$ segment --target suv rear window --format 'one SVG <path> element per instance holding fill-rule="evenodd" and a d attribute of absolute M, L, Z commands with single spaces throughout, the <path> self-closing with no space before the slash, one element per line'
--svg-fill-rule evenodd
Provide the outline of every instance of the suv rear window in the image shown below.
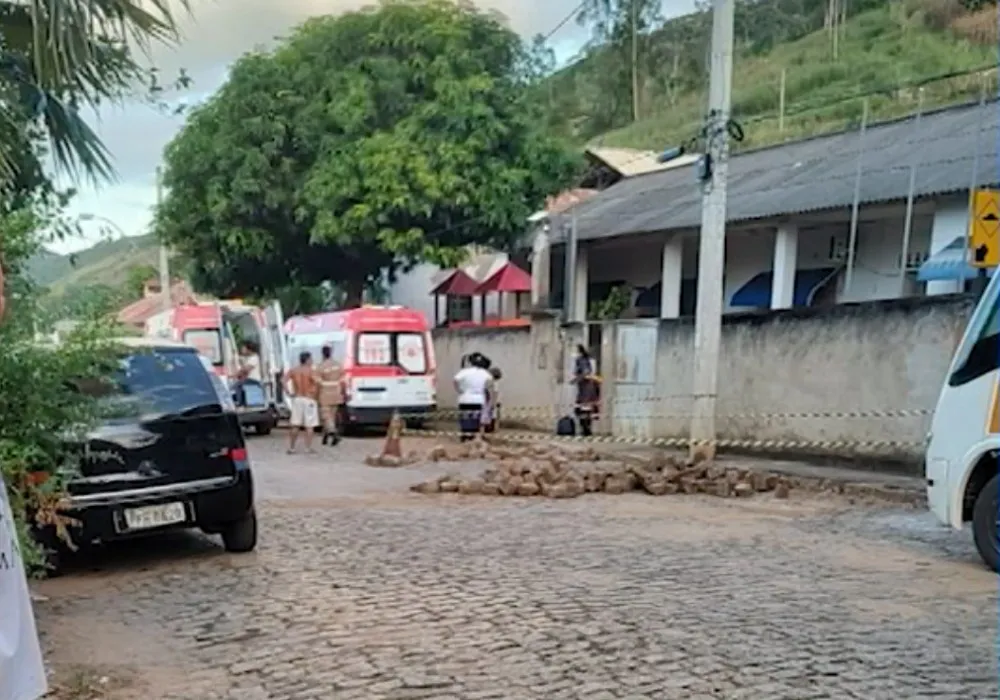
<path fill-rule="evenodd" d="M 224 387 L 218 386 L 214 383 L 202 360 L 195 351 L 187 349 L 166 349 L 160 348 L 131 353 L 122 357 L 111 385 L 81 385 L 80 389 L 88 394 L 105 396 L 114 409 L 113 414 L 119 415 L 133 413 L 135 409 L 143 413 L 181 413 L 202 407 L 225 407 Z"/>

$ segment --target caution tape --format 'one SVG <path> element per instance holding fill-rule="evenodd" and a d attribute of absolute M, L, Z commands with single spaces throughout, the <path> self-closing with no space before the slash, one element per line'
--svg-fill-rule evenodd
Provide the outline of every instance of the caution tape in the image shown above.
<path fill-rule="evenodd" d="M 740 449 L 752 451 L 791 451 L 841 453 L 848 452 L 904 452 L 911 453 L 915 450 L 923 450 L 923 443 L 902 441 L 812 440 L 795 440 L 721 439 L 697 441 L 686 438 L 664 438 L 599 435 L 589 436 L 570 436 L 550 435 L 534 432 L 517 432 L 501 430 L 487 435 L 487 439 L 516 442 L 560 441 L 588 444 L 618 444 L 669 449 L 686 449 L 708 447 L 719 449 Z M 446 431 L 427 429 L 407 429 L 402 430 L 404 435 L 428 437 L 456 438 L 465 435 L 459 431 Z"/>
<path fill-rule="evenodd" d="M 921 409 L 872 409 L 874 410 L 842 411 L 725 413 L 715 413 L 716 419 L 741 420 L 765 419 L 772 420 L 801 420 L 818 419 L 841 420 L 864 419 L 899 419 L 929 416 L 933 414 L 933 410 Z M 499 413 L 503 420 L 522 418 L 555 418 L 566 414 L 570 409 L 564 406 L 522 406 L 508 407 L 501 403 Z M 479 414 L 478 410 L 439 409 L 429 412 L 400 412 L 400 417 L 404 419 L 439 420 L 456 420 L 463 417 L 474 417 Z M 611 412 L 615 419 L 691 419 L 691 413 L 652 413 L 646 412 L 626 414 L 612 408 Z"/>

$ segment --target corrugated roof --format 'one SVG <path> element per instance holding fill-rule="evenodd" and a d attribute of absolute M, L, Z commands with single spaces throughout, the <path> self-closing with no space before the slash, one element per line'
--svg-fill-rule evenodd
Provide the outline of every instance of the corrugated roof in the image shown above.
<path fill-rule="evenodd" d="M 998 107 L 994 99 L 981 109 L 975 103 L 924 113 L 917 128 L 912 116 L 869 126 L 862 146 L 857 129 L 738 154 L 731 158 L 729 168 L 727 218 L 730 223 L 852 206 L 858 151 L 864 149 L 860 202 L 866 204 L 906 199 L 909 183 L 909 170 L 915 149 L 919 159 L 914 191 L 917 197 L 969 190 L 976 147 L 980 149 L 978 186 L 1000 185 L 997 168 Z M 700 227 L 702 192 L 692 166 L 626 179 L 576 207 L 579 240 L 600 239 L 623 235 Z"/>

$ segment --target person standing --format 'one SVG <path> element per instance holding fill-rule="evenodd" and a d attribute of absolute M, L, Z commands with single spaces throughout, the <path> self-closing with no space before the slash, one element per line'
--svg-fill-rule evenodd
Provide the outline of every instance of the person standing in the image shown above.
<path fill-rule="evenodd" d="M 333 357 L 332 348 L 327 344 L 321 348 L 322 359 L 316 371 L 319 384 L 319 401 L 320 417 L 323 428 L 322 444 L 336 445 L 339 441 L 338 419 L 340 407 L 343 402 L 342 382 L 343 378 L 343 371 L 341 366 Z"/>
<path fill-rule="evenodd" d="M 317 397 L 319 387 L 310 352 L 302 352 L 299 356 L 299 365 L 288 373 L 287 387 L 292 397 L 288 454 L 294 453 L 299 433 L 304 431 L 304 440 L 307 452 L 311 454 L 315 453 L 312 444 L 314 430 L 320 425 Z"/>
<path fill-rule="evenodd" d="M 459 422 L 462 441 L 472 440 L 480 432 L 483 408 L 487 403 L 492 377 L 488 370 L 489 362 L 481 353 L 475 352 L 468 356 L 468 366 L 461 368 L 454 378 L 454 384 L 458 398 Z"/>
<path fill-rule="evenodd" d="M 574 366 L 574 371 L 572 381 L 576 387 L 575 414 L 577 418 L 582 436 L 592 436 L 593 421 L 598 417 L 600 402 L 600 381 L 597 376 L 595 363 L 586 348 L 582 345 L 578 345 Z"/>

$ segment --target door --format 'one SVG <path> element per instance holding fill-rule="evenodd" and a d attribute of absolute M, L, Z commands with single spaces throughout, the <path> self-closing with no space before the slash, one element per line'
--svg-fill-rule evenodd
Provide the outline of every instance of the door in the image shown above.
<path fill-rule="evenodd" d="M 283 406 L 288 403 L 284 395 L 284 382 L 282 378 L 290 367 L 290 361 L 287 340 L 284 330 L 284 320 L 282 308 L 280 302 L 274 301 L 267 305 L 264 310 L 265 327 L 262 334 L 268 336 L 268 343 L 272 349 L 272 355 L 275 361 L 271 367 L 271 371 L 275 376 L 275 402 L 277 406 Z"/>
<path fill-rule="evenodd" d="M 383 409 L 405 407 L 429 407 L 434 401 L 433 376 L 430 372 L 430 357 L 424 332 L 364 331 L 355 336 L 356 344 L 351 379 L 349 405 L 353 408 L 373 408 Z"/>
<path fill-rule="evenodd" d="M 614 405 L 612 413 L 612 431 L 615 436 L 646 438 L 652 437 L 652 419 L 655 404 L 653 400 L 656 373 L 655 369 L 659 321 L 617 322 L 614 373 Z"/>

